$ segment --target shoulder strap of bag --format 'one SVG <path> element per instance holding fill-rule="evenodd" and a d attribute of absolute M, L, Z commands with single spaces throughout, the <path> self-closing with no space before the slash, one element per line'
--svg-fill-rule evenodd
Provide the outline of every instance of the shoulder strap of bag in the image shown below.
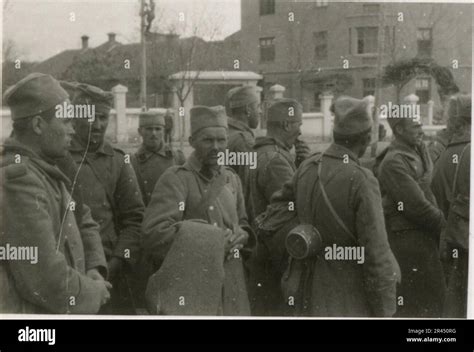
<path fill-rule="evenodd" d="M 326 204 L 333 217 L 341 228 L 356 242 L 357 242 L 357 240 L 353 233 L 348 229 L 342 220 L 338 215 L 332 205 L 326 192 L 320 177 L 321 173 L 322 165 L 323 154 L 321 157 L 318 163 L 318 180 L 321 191 L 321 193 Z"/>

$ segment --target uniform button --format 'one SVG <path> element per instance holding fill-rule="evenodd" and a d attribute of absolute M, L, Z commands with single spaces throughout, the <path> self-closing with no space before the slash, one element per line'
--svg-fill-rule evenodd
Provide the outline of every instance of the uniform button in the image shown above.
<path fill-rule="evenodd" d="M 210 207 L 209 205 L 209 210 L 213 211 L 214 209 L 215 208 L 211 205 Z"/>
<path fill-rule="evenodd" d="M 147 181 L 145 179 L 144 184 L 147 184 Z"/>
<path fill-rule="evenodd" d="M 216 221 L 213 225 L 217 227 L 218 225 Z"/>

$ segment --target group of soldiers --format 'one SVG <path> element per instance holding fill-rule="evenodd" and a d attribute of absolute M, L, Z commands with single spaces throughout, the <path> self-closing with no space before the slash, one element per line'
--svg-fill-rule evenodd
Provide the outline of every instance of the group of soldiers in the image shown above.
<path fill-rule="evenodd" d="M 303 108 L 297 100 L 284 98 L 273 101 L 266 111 L 266 136 L 255 138 L 254 133 L 262 114 L 259 94 L 252 85 L 230 89 L 223 106 L 194 106 L 190 111 L 192 153 L 187 158 L 163 139 L 167 123 L 161 114 L 149 111 L 140 113 L 138 131 L 144 142 L 132 156 L 113 146 L 105 139 L 113 99 L 111 93 L 84 83 L 58 81 L 49 75 L 32 73 L 5 92 L 4 99 L 11 111 L 14 130 L 1 149 L 2 203 L 0 246 L 38 247 L 38 263 L 18 260 L 0 261 L 0 312 L 13 313 L 129 314 L 360 317 L 466 317 L 467 292 L 470 142 L 471 96 L 459 95 L 452 97 L 447 106 L 449 138 L 442 143 L 425 146 L 420 122 L 411 118 L 388 119 L 395 139 L 376 159 L 371 171 L 360 163 L 372 139 L 373 117 L 366 101 L 344 96 L 338 98 L 330 108 L 334 115 L 333 143 L 322 153 L 311 154 L 308 144 L 300 140 Z M 64 103 L 95 106 L 95 118 L 57 118 L 55 107 Z M 226 151 L 238 154 L 257 153 L 256 168 L 245 165 L 221 165 L 219 155 Z M 364 256 L 356 258 L 326 256 L 330 248 L 355 249 Z"/>

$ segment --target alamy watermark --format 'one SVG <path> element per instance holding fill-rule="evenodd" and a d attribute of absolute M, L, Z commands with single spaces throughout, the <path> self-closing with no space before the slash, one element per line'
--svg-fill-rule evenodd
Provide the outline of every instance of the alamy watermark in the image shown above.
<path fill-rule="evenodd" d="M 388 102 L 388 104 L 382 104 L 380 107 L 380 116 L 384 118 L 410 118 L 415 121 L 419 121 L 421 117 L 420 112 L 420 105 L 416 104 L 392 104 L 392 102 Z"/>
<path fill-rule="evenodd" d="M 23 329 L 18 329 L 18 342 L 46 342 L 50 345 L 55 345 L 55 329 L 38 329 L 30 328 L 27 326 Z"/>
<path fill-rule="evenodd" d="M 227 149 L 226 148 L 225 152 L 219 152 L 217 161 L 218 165 L 227 166 L 249 166 L 250 169 L 256 169 L 257 165 L 257 152 L 232 152 Z"/>
<path fill-rule="evenodd" d="M 11 261 L 13 260 L 30 261 L 31 264 L 37 264 L 38 260 L 38 247 L 34 246 L 13 246 L 8 243 L 4 246 L 0 246 L 0 260 L 6 260 Z"/>
<path fill-rule="evenodd" d="M 329 246 L 325 247 L 325 253 L 324 257 L 326 260 L 343 261 L 357 261 L 357 264 L 363 264 L 365 261 L 365 251 L 364 247 L 360 246 L 338 246 L 334 243 L 333 246 Z"/>
<path fill-rule="evenodd" d="M 56 112 L 55 114 L 56 118 L 79 118 L 88 119 L 89 122 L 93 122 L 95 119 L 95 104 L 73 104 L 66 102 L 61 103 L 63 104 L 57 104 L 55 108 Z"/>

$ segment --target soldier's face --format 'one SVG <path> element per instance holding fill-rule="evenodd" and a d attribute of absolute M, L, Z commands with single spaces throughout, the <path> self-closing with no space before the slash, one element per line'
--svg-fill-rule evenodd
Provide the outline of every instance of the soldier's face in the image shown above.
<path fill-rule="evenodd" d="M 53 117 L 47 121 L 43 119 L 44 123 L 40 140 L 41 153 L 48 158 L 59 158 L 65 156 L 70 145 L 74 130 L 70 119 L 66 119 Z"/>
<path fill-rule="evenodd" d="M 109 109 L 102 109 L 96 108 L 95 119 L 91 122 L 86 119 L 75 119 L 74 127 L 77 137 L 81 140 L 83 144 L 87 144 L 90 135 L 90 143 L 93 147 L 102 144 L 109 121 Z"/>
<path fill-rule="evenodd" d="M 199 131 L 194 135 L 190 137 L 189 141 L 191 145 L 194 149 L 196 153 L 196 157 L 200 160 L 203 165 L 212 166 L 217 166 L 218 154 L 220 152 L 224 152 L 227 145 L 227 130 L 222 127 L 207 127 Z"/>
<path fill-rule="evenodd" d="M 300 121 L 295 121 L 291 122 L 288 122 L 288 127 L 287 131 L 288 135 L 288 139 L 289 145 L 293 146 L 295 143 L 297 139 L 301 134 L 301 128 L 302 122 Z"/>
<path fill-rule="evenodd" d="M 421 144 L 423 140 L 424 133 L 422 129 L 422 124 L 416 122 L 411 119 L 406 119 L 403 123 L 399 124 L 400 128 L 399 129 L 399 135 L 402 140 L 406 143 L 411 146 L 417 146 Z"/>
<path fill-rule="evenodd" d="M 262 114 L 261 104 L 259 102 L 255 102 L 253 103 L 248 105 L 249 113 L 248 123 L 250 128 L 254 129 L 257 128 L 260 118 Z"/>
<path fill-rule="evenodd" d="M 163 126 L 159 125 L 154 126 L 140 127 L 139 132 L 143 140 L 143 144 L 147 150 L 158 150 L 162 146 L 163 140 Z"/>

